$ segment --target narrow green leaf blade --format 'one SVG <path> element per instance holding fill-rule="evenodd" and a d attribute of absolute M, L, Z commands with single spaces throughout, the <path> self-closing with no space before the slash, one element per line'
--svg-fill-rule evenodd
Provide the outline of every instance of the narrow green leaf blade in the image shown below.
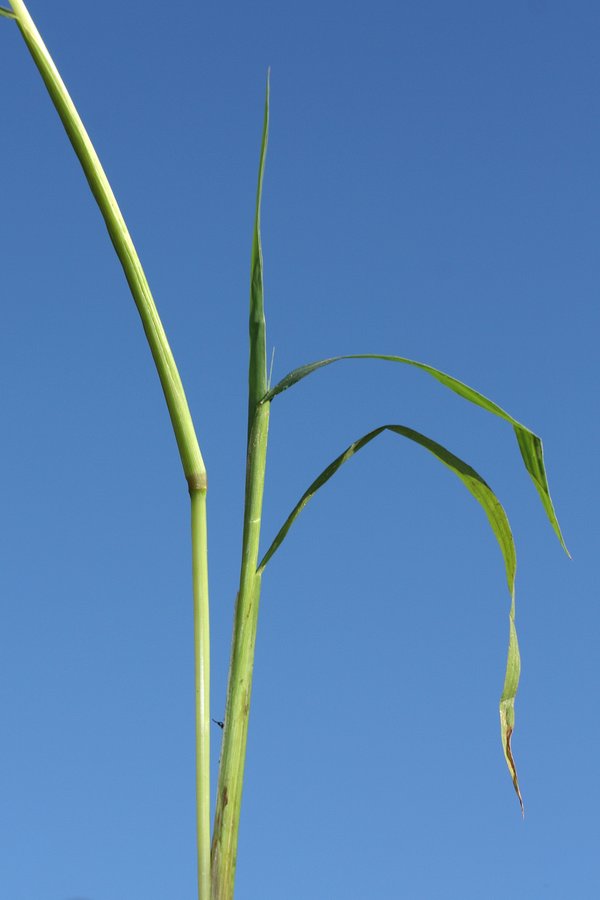
<path fill-rule="evenodd" d="M 262 191 L 268 140 L 270 91 L 270 71 L 267 77 L 263 129 L 260 154 L 251 262 L 251 280 L 249 326 L 250 344 L 249 379 L 249 415 L 248 434 L 250 435 L 256 409 L 268 386 L 266 351 L 266 326 L 264 308 L 264 288 L 263 265 L 260 224 Z"/>
<path fill-rule="evenodd" d="M 482 507 L 499 545 L 504 561 L 507 584 L 511 598 L 509 644 L 506 673 L 500 705 L 501 733 L 503 750 L 516 793 L 522 809 L 523 805 L 514 760 L 511 749 L 511 739 L 514 728 L 514 703 L 520 675 L 520 661 L 515 624 L 515 594 L 516 552 L 508 518 L 496 495 L 480 475 L 465 462 L 442 446 L 419 432 L 405 426 L 388 424 L 374 429 L 347 447 L 312 483 L 304 493 L 283 524 L 259 565 L 258 572 L 262 572 L 287 535 L 292 525 L 309 501 L 333 476 L 348 460 L 382 433 L 388 431 L 411 440 L 426 449 L 458 476 L 465 486 Z"/>
<path fill-rule="evenodd" d="M 16 17 L 14 13 L 10 10 L 0 6 L 0 16 L 5 17 L 12 19 L 16 19 Z"/>
<path fill-rule="evenodd" d="M 374 354 L 354 354 L 334 357 L 314 362 L 295 369 L 287 375 L 263 397 L 263 402 L 269 401 L 301 380 L 319 369 L 339 361 L 355 359 L 372 359 L 406 364 L 426 372 L 442 384 L 463 398 L 510 423 L 514 429 L 525 466 L 539 494 L 547 516 L 565 552 L 570 556 L 564 540 L 551 498 L 544 462 L 542 441 L 539 437 L 498 405 L 479 392 L 455 378 L 429 365 L 410 359 L 397 356 Z"/>
<path fill-rule="evenodd" d="M 272 543 L 259 564 L 258 571 L 263 570 L 283 541 L 297 517 L 317 491 L 336 473 L 341 466 L 357 452 L 385 430 L 385 426 L 376 429 L 352 444 L 325 469 L 312 483 L 304 493 L 280 529 Z"/>
<path fill-rule="evenodd" d="M 356 453 L 385 431 L 405 437 L 422 446 L 434 455 L 457 475 L 482 506 L 502 551 L 506 572 L 507 583 L 512 595 L 514 586 L 516 567 L 516 558 L 512 536 L 507 517 L 499 501 L 491 489 L 479 474 L 465 462 L 442 446 L 419 432 L 402 425 L 387 424 L 371 431 L 347 447 L 312 483 L 304 493 L 282 526 L 260 563 L 259 570 L 263 570 L 266 565 L 283 541 L 297 517 L 317 491 Z"/>

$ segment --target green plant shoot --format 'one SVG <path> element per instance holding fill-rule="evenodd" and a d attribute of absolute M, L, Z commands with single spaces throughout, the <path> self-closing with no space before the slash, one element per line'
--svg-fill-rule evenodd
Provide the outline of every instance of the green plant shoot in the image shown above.
<path fill-rule="evenodd" d="M 223 730 L 223 739 L 212 833 L 210 819 L 210 665 L 206 496 L 207 482 L 206 470 L 180 376 L 140 261 L 113 192 L 80 117 L 23 0 L 12 0 L 10 9 L 0 6 L 0 17 L 15 23 L 40 73 L 98 205 L 136 305 L 162 387 L 191 499 L 191 527 L 195 665 L 197 860 L 199 900 L 229 900 L 233 899 L 259 606 L 263 572 L 306 504 L 354 455 L 384 433 L 410 440 L 423 448 L 455 475 L 481 506 L 502 552 L 510 601 L 508 654 L 500 708 L 502 750 L 522 809 L 523 804 L 511 743 L 515 722 L 514 708 L 520 673 L 520 658 L 515 622 L 516 553 L 508 517 L 494 492 L 475 470 L 441 444 L 406 425 L 384 424 L 356 439 L 311 482 L 260 559 L 259 554 L 270 414 L 273 400 L 312 373 L 342 360 L 376 360 L 416 367 L 474 405 L 508 422 L 514 430 L 523 462 L 537 490 L 547 516 L 564 550 L 568 553 L 550 495 L 541 438 L 492 401 L 464 383 L 430 365 L 400 356 L 369 354 L 338 355 L 296 368 L 270 388 L 267 370 L 263 259 L 261 239 L 261 205 L 269 130 L 270 86 L 267 78 L 250 267 L 248 404 L 245 495 L 239 588 L 233 615 L 233 637 Z"/>

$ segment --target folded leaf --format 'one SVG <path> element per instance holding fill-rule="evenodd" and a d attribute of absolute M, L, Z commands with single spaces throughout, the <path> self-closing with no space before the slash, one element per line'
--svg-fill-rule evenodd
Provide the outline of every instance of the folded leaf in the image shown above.
<path fill-rule="evenodd" d="M 510 423 L 514 429 L 525 466 L 531 477 L 540 497 L 548 518 L 566 553 L 570 555 L 563 538 L 550 495 L 547 477 L 544 464 L 542 440 L 538 436 L 495 403 L 477 391 L 449 375 L 435 368 L 420 362 L 397 356 L 373 354 L 355 354 L 334 357 L 311 363 L 293 370 L 263 396 L 262 402 L 267 402 L 315 371 L 338 361 L 350 359 L 373 359 L 406 364 L 425 371 L 441 383 L 465 399 Z"/>
<path fill-rule="evenodd" d="M 312 497 L 351 457 L 381 434 L 386 431 L 408 438 L 428 450 L 457 475 L 483 508 L 500 547 L 504 561 L 507 582 L 511 599 L 509 621 L 510 627 L 508 656 L 504 687 L 500 704 L 502 746 L 513 784 L 523 810 L 523 805 L 511 747 L 511 738 L 514 727 L 514 702 L 518 686 L 520 670 L 520 660 L 515 625 L 515 590 L 516 556 L 513 538 L 506 513 L 493 491 L 475 470 L 441 445 L 412 429 L 399 425 L 384 425 L 368 433 L 353 443 L 341 454 L 315 479 L 302 496 L 286 520 L 259 564 L 258 573 L 262 573 L 265 567 L 285 538 L 295 520 Z"/>
<path fill-rule="evenodd" d="M 260 226 L 261 202 L 267 148 L 269 121 L 270 83 L 270 70 L 267 76 L 263 129 L 260 154 L 251 261 L 251 283 L 249 324 L 250 346 L 249 381 L 249 406 L 248 429 L 249 435 L 257 406 L 268 386 L 266 354 L 266 329 L 264 307 L 263 261 Z"/>

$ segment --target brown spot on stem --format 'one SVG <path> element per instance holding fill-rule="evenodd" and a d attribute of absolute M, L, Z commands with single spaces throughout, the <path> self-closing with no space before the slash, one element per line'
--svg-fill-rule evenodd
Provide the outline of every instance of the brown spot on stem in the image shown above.
<path fill-rule="evenodd" d="M 205 471 L 200 473 L 194 473 L 187 476 L 186 477 L 190 494 L 193 492 L 207 492 L 207 475 Z"/>

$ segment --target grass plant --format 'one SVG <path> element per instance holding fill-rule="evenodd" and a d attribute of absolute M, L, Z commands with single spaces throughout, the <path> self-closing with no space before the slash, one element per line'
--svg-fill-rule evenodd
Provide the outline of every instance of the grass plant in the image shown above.
<path fill-rule="evenodd" d="M 521 670 L 515 623 L 515 547 L 507 515 L 492 489 L 472 467 L 435 441 L 403 424 L 384 424 L 354 441 L 310 484 L 277 533 L 263 557 L 259 559 L 262 511 L 271 405 L 275 399 L 313 373 L 337 362 L 379 360 L 418 368 L 467 401 L 508 422 L 513 428 L 524 464 L 539 495 L 548 518 L 563 548 L 567 551 L 550 496 L 540 438 L 496 404 L 472 388 L 432 366 L 400 356 L 365 354 L 332 357 L 296 368 L 271 388 L 267 371 L 262 249 L 259 225 L 269 126 L 269 78 L 266 91 L 251 258 L 248 399 L 247 458 L 240 579 L 234 614 L 233 635 L 216 802 L 212 834 L 210 819 L 210 668 L 206 500 L 207 474 L 183 386 L 143 269 L 115 197 L 79 115 L 23 0 L 11 0 L 11 8 L 0 7 L 0 16 L 15 22 L 39 71 L 95 197 L 139 313 L 164 394 L 191 500 L 192 572 L 194 612 L 198 890 L 199 900 L 230 900 L 233 896 L 259 603 L 264 570 L 310 499 L 345 463 L 384 432 L 410 440 L 430 452 L 461 480 L 483 509 L 503 555 L 509 596 L 509 635 L 506 674 L 500 702 L 501 745 L 521 808 L 523 804 L 510 742 L 514 727 L 514 704 Z"/>

